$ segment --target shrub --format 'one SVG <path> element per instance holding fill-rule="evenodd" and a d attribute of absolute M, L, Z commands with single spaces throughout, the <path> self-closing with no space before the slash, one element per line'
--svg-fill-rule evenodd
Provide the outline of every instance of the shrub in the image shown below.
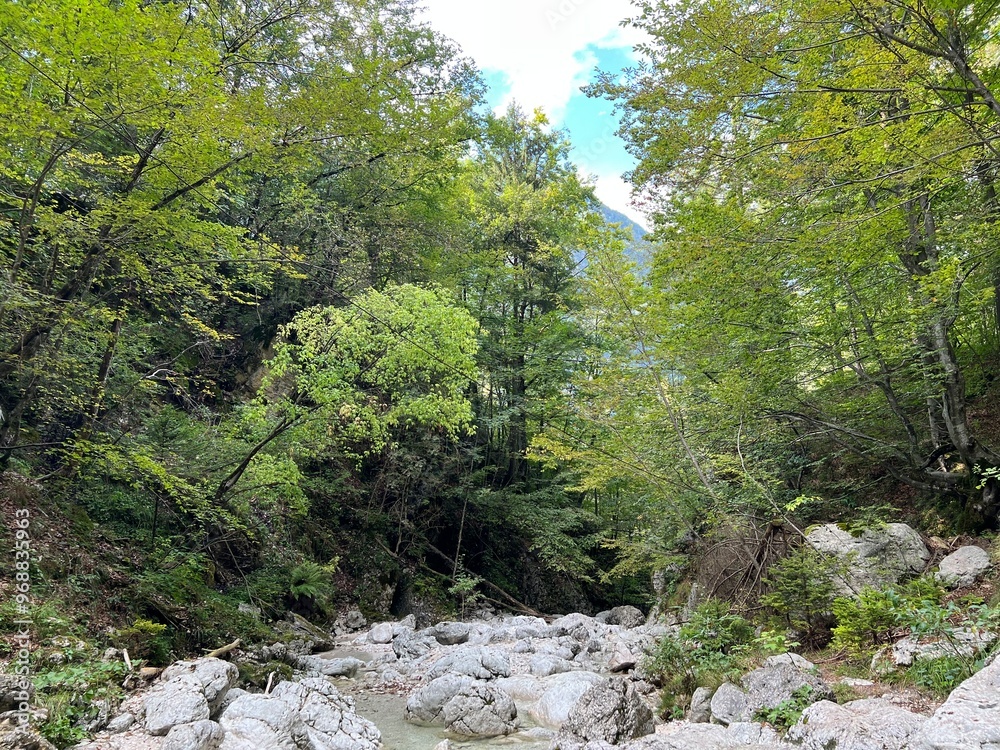
<path fill-rule="evenodd" d="M 833 629 L 834 646 L 844 647 L 856 654 L 863 654 L 873 648 L 892 642 L 901 630 L 916 626 L 920 630 L 925 619 L 916 614 L 922 612 L 926 618 L 941 610 L 940 603 L 944 593 L 940 586 L 930 578 L 918 578 L 904 584 L 880 591 L 866 586 L 860 593 L 857 600 L 845 597 L 836 599 L 833 604 L 833 611 L 838 623 Z"/>
<path fill-rule="evenodd" d="M 831 621 L 831 611 L 834 595 L 834 578 L 839 571 L 840 563 L 805 545 L 794 551 L 769 569 L 766 582 L 769 592 L 762 599 L 762 603 L 776 614 L 790 627 L 798 631 L 803 642 L 812 647 L 825 645 L 828 640 Z"/>
<path fill-rule="evenodd" d="M 963 659 L 956 655 L 948 655 L 932 659 L 921 659 L 916 661 L 907 671 L 906 675 L 913 683 L 942 697 L 947 695 L 960 683 L 969 677 L 983 665 L 974 661 Z"/>
<path fill-rule="evenodd" d="M 165 625 L 141 618 L 134 621 L 132 625 L 115 631 L 112 635 L 112 641 L 115 646 L 122 649 L 127 649 L 131 658 L 144 660 L 156 665 L 164 665 L 170 660 L 171 640 L 166 633 L 167 629 Z"/>
<path fill-rule="evenodd" d="M 688 623 L 682 626 L 676 636 L 669 636 L 662 639 L 645 666 L 647 672 L 661 684 L 661 717 L 676 718 L 684 712 L 691 695 L 697 687 L 715 687 L 740 675 L 748 663 L 754 636 L 753 626 L 745 618 L 731 612 L 728 604 L 711 599 L 695 609 Z"/>
<path fill-rule="evenodd" d="M 99 711 L 97 701 L 106 701 L 112 710 L 123 695 L 120 685 L 126 674 L 126 667 L 122 661 L 105 662 L 95 658 L 85 662 L 68 664 L 34 675 L 33 682 L 37 692 L 37 701 L 48 710 L 49 716 L 40 728 L 41 734 L 60 749 L 74 744 L 85 736 L 84 727 L 96 718 Z"/>
<path fill-rule="evenodd" d="M 805 709 L 817 700 L 812 687 L 808 685 L 803 685 L 794 691 L 790 698 L 773 707 L 764 707 L 755 712 L 753 720 L 771 724 L 774 728 L 782 732 L 786 731 L 799 720 Z"/>
<path fill-rule="evenodd" d="M 332 589 L 330 574 L 324 567 L 313 561 L 307 561 L 297 566 L 292 570 L 290 575 L 289 592 L 294 599 L 320 599 L 328 595 Z"/>

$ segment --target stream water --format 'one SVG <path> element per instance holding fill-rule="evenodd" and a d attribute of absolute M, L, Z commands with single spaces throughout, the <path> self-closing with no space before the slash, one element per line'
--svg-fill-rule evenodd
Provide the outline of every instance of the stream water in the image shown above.
<path fill-rule="evenodd" d="M 378 693 L 362 689 L 358 681 L 349 679 L 334 680 L 338 691 L 355 699 L 357 713 L 375 724 L 382 736 L 384 750 L 431 750 L 444 739 L 451 739 L 453 747 L 468 750 L 489 750 L 496 747 L 503 747 L 512 750 L 546 750 L 550 743 L 549 739 L 535 736 L 529 731 L 535 726 L 525 713 L 520 716 L 521 731 L 515 735 L 477 740 L 459 739 L 447 733 L 443 727 L 430 727 L 415 725 L 404 720 L 404 712 L 408 696 L 389 693 Z M 338 648 L 317 655 L 328 659 L 355 658 L 367 663 L 372 660 L 373 655 L 341 643 Z"/>
<path fill-rule="evenodd" d="M 407 697 L 402 695 L 374 693 L 359 689 L 356 682 L 349 680 L 336 680 L 337 689 L 355 700 L 357 713 L 375 724 L 381 732 L 384 750 L 431 750 L 444 739 L 451 739 L 453 747 L 471 750 L 489 750 L 496 747 L 503 747 L 512 750 L 546 750 L 550 741 L 531 736 L 522 732 L 512 736 L 477 740 L 457 739 L 440 727 L 428 727 L 415 725 L 404 720 L 404 713 Z M 531 729 L 530 719 L 523 729 Z"/>

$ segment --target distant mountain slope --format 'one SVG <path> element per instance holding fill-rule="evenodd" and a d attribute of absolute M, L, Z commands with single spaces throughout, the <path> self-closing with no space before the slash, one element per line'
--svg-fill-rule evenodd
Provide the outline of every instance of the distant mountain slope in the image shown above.
<path fill-rule="evenodd" d="M 617 223 L 621 225 L 623 229 L 631 231 L 633 236 L 633 242 L 638 242 L 645 238 L 649 233 L 646 229 L 623 213 L 612 208 L 602 203 L 599 209 L 600 212 L 609 223 Z"/>

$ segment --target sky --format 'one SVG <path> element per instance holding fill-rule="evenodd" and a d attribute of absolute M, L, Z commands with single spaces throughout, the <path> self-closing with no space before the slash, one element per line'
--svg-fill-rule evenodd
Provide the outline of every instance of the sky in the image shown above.
<path fill-rule="evenodd" d="M 638 30 L 620 27 L 620 22 L 635 13 L 628 0 L 425 0 L 425 18 L 439 31 L 459 44 L 465 54 L 475 60 L 489 86 L 488 102 L 498 111 L 504 111 L 509 103 L 516 100 L 526 112 L 541 107 L 556 127 L 567 130 L 574 147 L 572 158 L 583 174 L 593 176 L 598 197 L 609 206 L 641 221 L 641 213 L 630 206 L 630 188 L 620 175 L 635 164 L 614 132 L 619 124 L 611 103 L 587 98 L 579 88 L 593 80 L 596 68 L 617 71 L 636 62 L 631 47 L 644 39 Z"/>

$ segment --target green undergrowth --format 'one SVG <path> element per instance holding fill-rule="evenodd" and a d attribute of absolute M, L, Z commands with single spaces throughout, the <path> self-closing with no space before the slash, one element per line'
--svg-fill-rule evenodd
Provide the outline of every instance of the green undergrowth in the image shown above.
<path fill-rule="evenodd" d="M 768 656 L 786 652 L 797 644 L 788 640 L 783 634 L 772 631 L 757 632 L 753 624 L 742 616 L 733 612 L 729 604 L 716 600 L 708 600 L 697 607 L 675 636 L 669 636 L 660 640 L 656 649 L 644 666 L 646 671 L 661 687 L 660 714 L 662 718 L 682 718 L 693 693 L 699 687 L 716 688 L 726 681 L 737 681 L 740 676 Z"/>

